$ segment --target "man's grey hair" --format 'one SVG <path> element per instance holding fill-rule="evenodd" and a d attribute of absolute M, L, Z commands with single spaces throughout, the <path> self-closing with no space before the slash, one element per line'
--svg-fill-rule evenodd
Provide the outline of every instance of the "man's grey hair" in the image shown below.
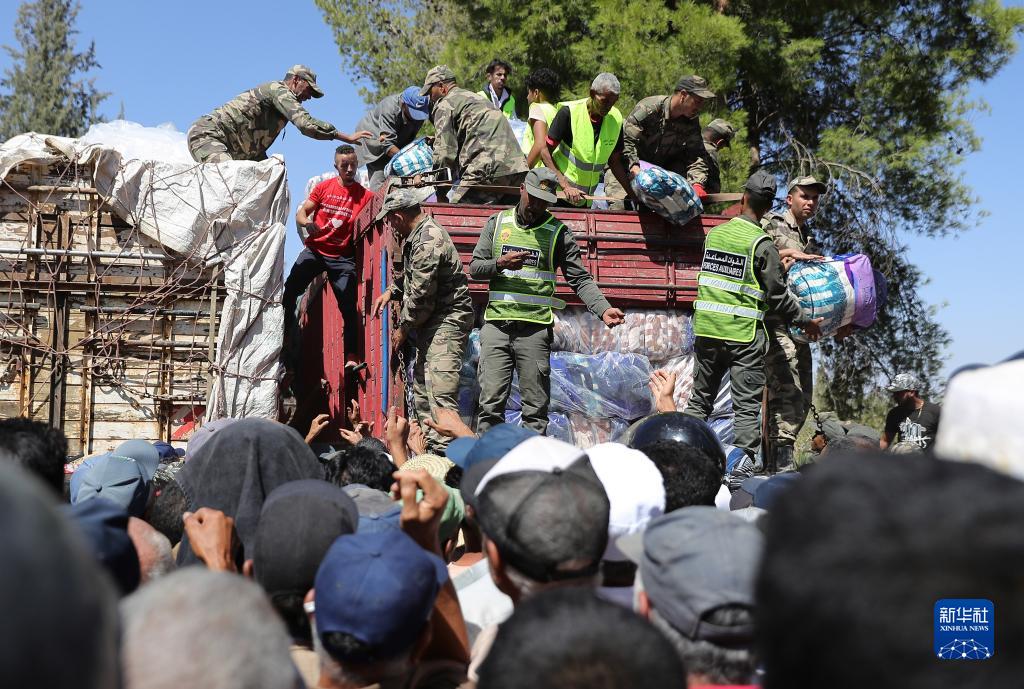
<path fill-rule="evenodd" d="M 140 564 L 142 585 L 170 573 L 175 569 L 174 557 L 169 539 L 146 522 L 135 517 L 130 517 L 128 527 L 128 533 L 136 549 Z"/>
<path fill-rule="evenodd" d="M 303 685 L 290 657 L 290 640 L 284 627 L 261 589 L 255 584 L 235 574 L 212 572 L 200 567 L 189 567 L 175 572 L 144 586 L 121 603 L 121 614 L 123 627 L 122 658 L 126 685 L 132 689 L 176 689 L 180 687 L 205 687 L 209 689 L 297 689 Z"/>
<path fill-rule="evenodd" d="M 591 85 L 591 90 L 597 93 L 613 93 L 619 95 L 621 88 L 619 80 L 614 74 L 606 72 L 602 72 L 594 79 Z"/>

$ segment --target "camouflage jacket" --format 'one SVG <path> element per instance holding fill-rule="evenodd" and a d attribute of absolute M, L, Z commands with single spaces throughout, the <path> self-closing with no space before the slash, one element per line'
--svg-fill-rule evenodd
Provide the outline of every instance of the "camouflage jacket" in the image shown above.
<path fill-rule="evenodd" d="M 669 114 L 671 96 L 650 96 L 638 102 L 623 124 L 624 158 L 627 169 L 643 160 L 685 176 L 690 184 L 706 184 L 708 172 L 699 117 L 670 119 Z"/>
<path fill-rule="evenodd" d="M 707 180 L 704 185 L 705 191 L 710 194 L 721 193 L 720 167 L 718 157 L 718 148 L 713 144 L 706 141 L 704 143 L 705 154 L 705 161 L 707 168 Z"/>
<path fill-rule="evenodd" d="M 761 226 L 769 236 L 778 250 L 793 249 L 811 254 L 819 254 L 821 250 L 814 237 L 806 227 L 801 229 L 797 223 L 791 211 L 787 208 L 783 213 L 771 212 L 764 215 L 761 221 Z M 765 319 L 766 326 L 772 329 L 783 328 L 783 319 L 774 313 L 769 313 Z"/>
<path fill-rule="evenodd" d="M 401 274 L 395 276 L 395 283 L 391 289 L 392 298 L 401 299 L 402 303 L 399 319 L 399 327 L 408 330 L 432 330 L 442 325 L 448 325 L 467 332 L 471 329 L 474 315 L 469 293 L 468 282 L 460 257 L 448 233 L 429 216 L 425 216 L 405 240 L 402 251 L 403 265 Z"/>
<path fill-rule="evenodd" d="M 433 149 L 434 167 L 450 167 L 464 180 L 486 181 L 500 176 L 529 171 L 526 161 L 511 126 L 502 112 L 493 108 L 489 101 L 465 89 L 455 87 L 435 105 L 432 115 L 436 133 Z"/>
<path fill-rule="evenodd" d="M 794 249 L 811 254 L 820 254 L 820 248 L 811 232 L 806 227 L 800 228 L 790 210 L 786 209 L 783 213 L 769 212 L 762 218 L 761 226 L 772 239 L 776 246 L 780 251 L 784 249 Z"/>
<path fill-rule="evenodd" d="M 317 139 L 326 140 L 333 139 L 337 131 L 333 125 L 315 118 L 310 115 L 282 81 L 275 81 L 265 83 L 243 93 L 196 121 L 193 125 L 196 129 L 204 131 L 225 144 L 235 160 L 264 160 L 268 149 L 290 120 L 304 135 Z"/>

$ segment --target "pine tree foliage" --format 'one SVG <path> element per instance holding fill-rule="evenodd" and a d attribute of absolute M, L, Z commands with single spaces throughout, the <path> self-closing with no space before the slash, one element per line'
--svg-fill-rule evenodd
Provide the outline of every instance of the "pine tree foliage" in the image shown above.
<path fill-rule="evenodd" d="M 788 0 L 560 0 L 509 2 L 502 0 L 315 0 L 335 32 L 344 67 L 366 82 L 365 94 L 373 97 L 419 83 L 432 64 L 449 63 L 462 84 L 475 89 L 483 82 L 483 68 L 495 55 L 510 61 L 516 71 L 510 83 L 518 100 L 525 102 L 521 78 L 532 69 L 549 66 L 563 78 L 563 98 L 584 95 L 590 80 L 600 71 L 614 71 L 624 86 L 619 108 L 625 113 L 640 97 L 669 92 L 679 76 L 698 72 L 720 96 L 705 108 L 702 121 L 725 116 L 739 129 L 735 142 L 722 153 L 723 188 L 736 190 L 755 167 L 766 167 L 783 182 L 798 174 L 816 174 L 831 185 L 813 225 L 817 236 L 830 253 L 865 252 L 889 280 L 889 300 L 876 326 L 841 343 L 825 340 L 819 348 L 832 408 L 848 419 L 860 415 L 876 389 L 897 371 L 916 371 L 937 393 L 949 335 L 937 324 L 935 307 L 924 303 L 918 292 L 929 276 L 907 259 L 905 240 L 908 235 L 953 236 L 976 225 L 982 207 L 962 178 L 958 164 L 981 144 L 970 124 L 972 113 L 985 106 L 966 97 L 970 85 L 992 78 L 1014 54 L 1024 21 L 1024 7 L 1005 7 L 996 0 L 828 0 L 796 4 Z"/>
<path fill-rule="evenodd" d="M 0 81 L 0 139 L 4 140 L 21 133 L 32 131 L 47 134 L 73 137 L 82 135 L 90 124 L 102 120 L 97 109 L 108 94 L 96 90 L 94 77 L 87 76 L 90 71 L 99 68 L 93 42 L 83 51 L 78 51 L 74 41 L 77 33 L 74 27 L 79 8 L 78 2 L 71 0 L 38 0 L 20 5 L 14 29 L 17 47 L 3 46 L 13 62 Z"/>

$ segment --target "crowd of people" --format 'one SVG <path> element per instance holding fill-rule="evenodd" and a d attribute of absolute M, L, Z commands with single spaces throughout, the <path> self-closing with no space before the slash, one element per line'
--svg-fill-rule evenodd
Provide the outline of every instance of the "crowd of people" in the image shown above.
<path fill-rule="evenodd" d="M 68 464 L 68 442 L 57 428 L 25 419 L 0 419 L 0 588 L 3 604 L 0 685 L 87 689 L 209 689 L 590 688 L 1010 687 L 1020 680 L 1013 649 L 1024 635 L 1020 584 L 1024 547 L 1012 515 L 1024 510 L 1024 445 L 1009 418 L 1024 378 L 1024 358 L 955 376 L 943 404 L 959 411 L 944 421 L 915 376 L 901 372 L 889 386 L 895 404 L 881 433 L 833 419 L 819 420 L 814 462 L 793 466 L 793 445 L 810 405 L 809 358 L 788 327 L 796 323 L 813 340 L 818 322 L 804 317 L 781 277 L 788 262 L 820 258 L 806 225 L 825 186 L 810 176 L 791 180 L 784 213 L 771 213 L 775 178 L 758 171 L 744 185 L 739 216 L 708 234 L 698 293 L 695 390 L 687 409 L 676 409 L 673 374 L 657 370 L 649 381 L 658 411 L 634 423 L 623 438 L 584 449 L 545 436 L 556 269 L 608 328 L 624 322 L 582 265 L 572 233 L 547 211 L 554 203 L 583 203 L 607 165 L 626 193 L 641 160 L 680 168 L 702 196 L 715 192 L 708 155 L 736 132 L 724 119 L 700 129 L 696 115 L 714 94 L 699 76 L 683 77 L 672 95 L 646 98 L 625 119 L 614 107 L 621 86 L 613 74 L 598 74 L 587 98 L 559 103 L 557 75 L 542 69 L 527 76 L 530 141 L 506 140 L 518 105 L 507 88 L 512 66 L 496 59 L 479 94 L 458 88 L 450 68 L 435 66 L 420 86 L 386 98 L 348 135 L 306 113 L 300 102 L 323 94 L 311 69 L 296 64 L 283 81 L 261 85 L 195 123 L 188 140 L 198 162 L 261 158 L 288 120 L 312 137 L 345 141 L 334 153 L 337 176 L 318 185 L 297 211 L 306 246 L 285 284 L 287 330 L 296 330 L 293 303 L 315 275 L 326 271 L 349 324 L 355 275 L 351 225 L 391 159 L 429 117 L 435 125 L 434 157 L 465 181 L 456 201 L 513 202 L 490 218 L 473 253 L 470 274 L 491 283 L 481 336 L 479 417 L 471 428 L 456 413 L 458 375 L 474 314 L 461 261 L 448 234 L 421 207 L 433 188 L 390 188 L 377 214 L 403 241 L 402 272 L 371 309 L 375 317 L 394 304 L 393 348 L 416 336 L 411 419 L 391 407 L 378 438 L 353 404 L 340 449 L 317 446 L 323 416 L 301 432 L 278 419 L 217 419 L 200 425 L 183 448 L 138 438 Z M 938 603 L 947 599 L 984 599 L 996 612 L 996 645 L 975 662 L 955 659 L 938 645 Z M 723 446 L 705 421 L 724 373 L 731 374 L 737 446 L 745 458 L 730 472 Z M 771 453 L 782 472 L 757 472 L 761 400 L 768 377 Z M 523 425 L 503 423 L 513 372 L 519 377 Z M 370 189 L 354 181 L 360 163 L 371 171 Z M 996 384 L 1014 390 L 1013 399 L 991 391 Z M 352 356 L 348 370 L 367 366 Z"/>
<path fill-rule="evenodd" d="M 0 675 L 2 686 L 153 689 L 201 686 L 213 689 L 396 687 L 858 687 L 1015 687 L 1020 668 L 1012 650 L 1024 635 L 1019 579 L 1024 551 L 1014 515 L 1024 509 L 1020 446 L 1008 457 L 1015 428 L 988 429 L 987 442 L 975 442 L 957 418 L 938 429 L 937 451 L 894 457 L 857 435 L 829 438 L 817 461 L 796 471 L 754 477 L 729 490 L 722 447 L 707 424 L 679 412 L 661 411 L 637 422 L 622 441 L 583 449 L 504 422 L 475 435 L 454 415 L 442 414 L 434 430 L 449 437 L 444 456 L 430 453 L 423 430 L 391 409 L 381 439 L 354 412 L 344 449 L 318 455 L 295 428 L 267 419 L 223 419 L 201 426 L 182 450 L 136 438 L 67 466 L 67 442 L 59 430 L 27 419 L 0 420 L 0 578 L 4 611 Z M 995 609 L 995 643 L 982 661 L 950 660 L 931 645 L 938 601 L 966 598 L 984 600 Z M 1024 356 L 952 379 L 947 404 L 997 415 L 1003 401 L 991 381 L 1024 381 Z"/>

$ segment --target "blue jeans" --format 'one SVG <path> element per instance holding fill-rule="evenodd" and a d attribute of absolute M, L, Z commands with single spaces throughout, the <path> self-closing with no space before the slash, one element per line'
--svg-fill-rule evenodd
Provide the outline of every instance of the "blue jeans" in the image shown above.
<path fill-rule="evenodd" d="M 296 303 L 312 281 L 321 273 L 326 272 L 340 308 L 344 323 L 343 337 L 346 360 L 358 360 L 358 338 L 359 318 L 356 307 L 356 280 L 354 259 L 341 257 L 328 257 L 319 254 L 305 247 L 297 258 L 285 282 L 283 302 L 285 309 L 285 329 L 289 339 L 296 328 L 297 322 Z"/>

